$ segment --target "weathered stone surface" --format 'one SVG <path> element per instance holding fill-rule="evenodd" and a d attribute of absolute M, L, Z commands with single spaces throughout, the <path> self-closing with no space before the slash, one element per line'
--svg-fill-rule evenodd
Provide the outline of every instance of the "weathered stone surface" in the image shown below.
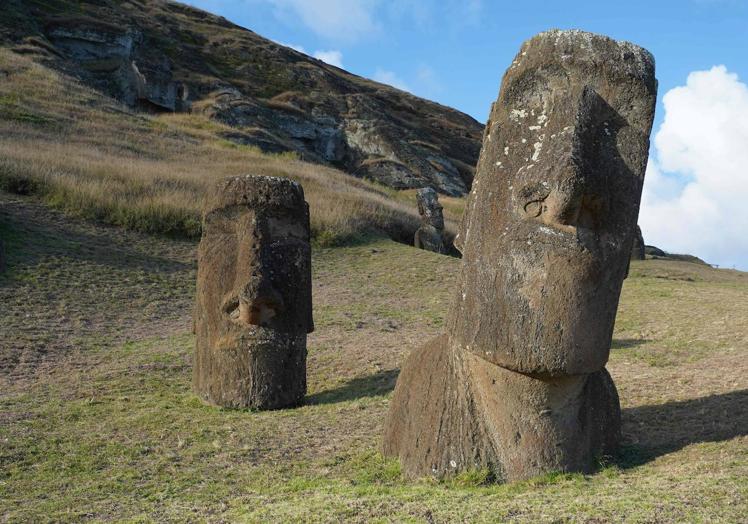
<path fill-rule="evenodd" d="M 86 78 L 98 87 L 111 92 L 127 104 L 154 111 L 183 111 L 189 108 L 187 88 L 184 84 L 173 79 L 171 59 L 144 48 L 144 38 L 139 30 L 116 27 L 105 22 L 87 21 L 73 23 L 57 21 L 47 26 L 47 37 L 63 54 L 81 64 Z"/>
<path fill-rule="evenodd" d="M 443 209 L 438 200 L 438 194 L 433 188 L 423 188 L 418 190 L 416 195 L 419 213 L 421 218 L 421 225 L 414 235 L 414 246 L 418 248 L 442 254 L 447 252 L 444 239 L 444 226 Z"/>
<path fill-rule="evenodd" d="M 287 179 L 259 176 L 241 176 L 223 180 L 206 200 L 203 217 L 203 233 L 198 252 L 197 297 L 195 315 L 196 348 L 193 377 L 194 390 L 208 402 L 222 406 L 264 409 L 273 409 L 297 405 L 302 402 L 306 391 L 306 335 L 313 330 L 312 311 L 309 211 L 300 185 Z"/>
<path fill-rule="evenodd" d="M 631 256 L 631 260 L 645 260 L 645 245 L 641 229 L 637 224 L 636 228 L 632 246 Z"/>
<path fill-rule="evenodd" d="M 466 352 L 461 352 L 450 346 L 449 338 L 444 334 L 412 353 L 403 366 L 393 397 L 385 426 L 383 453 L 400 459 L 404 473 L 411 478 L 430 475 L 444 477 L 472 469 L 488 467 L 498 481 L 518 480 L 553 471 L 592 471 L 599 458 L 612 454 L 620 437 L 620 409 L 616 387 L 605 369 L 595 373 L 550 379 L 541 379 L 507 370 Z"/>
<path fill-rule="evenodd" d="M 641 47 L 580 31 L 549 31 L 526 41 L 506 74 L 486 128 L 478 168 L 456 243 L 464 255 L 459 286 L 447 323 L 448 333 L 418 350 L 406 362 L 399 377 L 386 424 L 383 452 L 400 458 L 407 476 L 448 475 L 476 467 L 489 467 L 500 480 L 516 480 L 550 471 L 589 471 L 601 455 L 612 453 L 620 431 L 620 410 L 615 386 L 605 370 L 622 281 L 629 261 L 645 169 L 656 94 L 653 57 Z"/>
<path fill-rule="evenodd" d="M 638 213 L 656 94 L 653 57 L 644 49 L 597 35 L 575 31 L 554 31 L 541 34 L 526 42 L 505 75 L 498 100 L 494 103 L 485 134 L 474 187 L 471 193 L 456 244 L 463 252 L 463 268 L 457 301 L 448 325 L 455 343 L 496 364 L 523 373 L 562 375 L 599 371 L 607 360 L 622 279 L 626 270 Z"/>

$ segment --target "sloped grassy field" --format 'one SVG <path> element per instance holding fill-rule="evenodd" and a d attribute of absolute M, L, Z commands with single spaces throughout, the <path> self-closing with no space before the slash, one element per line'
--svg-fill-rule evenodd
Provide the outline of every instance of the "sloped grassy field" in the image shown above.
<path fill-rule="evenodd" d="M 636 261 L 624 288 L 609 368 L 618 386 L 624 410 L 625 445 L 619 458 L 593 475 L 551 475 L 512 485 L 486 485 L 480 471 L 449 482 L 404 482 L 396 462 L 382 459 L 378 452 L 383 420 L 399 366 L 409 351 L 441 330 L 459 261 L 374 237 L 346 247 L 316 248 L 313 259 L 316 332 L 310 336 L 308 404 L 302 408 L 266 413 L 216 409 L 202 405 L 190 391 L 192 338 L 189 325 L 195 274 L 195 242 L 160 238 L 71 219 L 29 197 L 0 193 L 0 232 L 8 252 L 9 271 L 0 280 L 0 520 L 11 522 L 78 521 L 242 521 L 583 522 L 747 522 L 748 502 L 748 275 L 681 262 Z"/>
<path fill-rule="evenodd" d="M 313 239 L 321 245 L 339 245 L 376 231 L 400 240 L 411 239 L 419 223 L 414 190 L 403 192 L 351 176 L 333 168 L 302 161 L 292 154 L 268 155 L 255 148 L 226 140 L 235 130 L 199 113 L 150 115 L 133 111 L 113 99 L 91 89 L 55 65 L 36 47 L 37 55 L 26 50 L 21 54 L 0 46 L 0 190 L 38 196 L 48 204 L 69 214 L 148 233 L 194 238 L 200 236 L 200 212 L 204 193 L 221 178 L 243 174 L 282 176 L 302 183 L 312 216 L 311 224 Z M 448 232 L 453 232 L 463 204 L 463 199 L 443 197 Z"/>

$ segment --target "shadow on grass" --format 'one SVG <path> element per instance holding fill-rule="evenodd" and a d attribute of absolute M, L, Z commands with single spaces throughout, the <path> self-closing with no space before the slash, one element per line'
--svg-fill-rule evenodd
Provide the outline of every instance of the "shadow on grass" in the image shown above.
<path fill-rule="evenodd" d="M 397 377 L 399 373 L 398 369 L 382 371 L 366 377 L 357 377 L 334 389 L 324 391 L 307 396 L 306 401 L 307 404 L 327 404 L 348 401 L 366 397 L 371 397 L 383 395 L 389 392 L 394 388 Z"/>
<path fill-rule="evenodd" d="M 622 414 L 624 445 L 621 449 L 617 462 L 620 467 L 629 468 L 644 464 L 660 456 L 677 451 L 691 444 L 706 442 L 720 442 L 740 436 L 748 435 L 748 390 L 739 390 L 700 398 L 625 409 Z"/>
<path fill-rule="evenodd" d="M 614 462 L 621 468 L 631 468 L 647 463 L 659 457 L 679 450 L 689 445 L 704 442 L 720 442 L 748 434 L 748 389 L 694 399 L 623 409 L 622 416 L 624 444 Z M 307 404 L 327 404 L 383 395 L 394 389 L 399 370 L 391 369 L 364 377 L 357 377 L 334 389 L 307 396 Z"/>
<path fill-rule="evenodd" d="M 113 226 L 87 224 L 82 220 L 68 217 L 59 211 L 51 209 L 34 199 L 0 193 L 0 200 L 3 208 L 0 214 L 0 231 L 5 241 L 7 269 L 11 270 L 34 266 L 42 260 L 56 259 L 89 262 L 126 270 L 141 270 L 150 272 L 169 273 L 189 270 L 192 265 L 147 252 L 147 247 L 134 245 L 134 239 L 147 238 L 145 234 L 137 235 Z"/>
<path fill-rule="evenodd" d="M 611 345 L 611 350 L 621 349 L 625 349 L 640 346 L 651 341 L 648 339 L 636 339 L 625 338 L 621 339 L 613 339 Z"/>

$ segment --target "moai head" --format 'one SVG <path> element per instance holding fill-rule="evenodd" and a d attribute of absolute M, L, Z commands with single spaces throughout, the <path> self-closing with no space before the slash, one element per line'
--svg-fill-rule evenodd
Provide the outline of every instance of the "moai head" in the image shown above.
<path fill-rule="evenodd" d="M 305 391 L 306 334 L 313 331 L 310 248 L 309 209 L 300 185 L 287 179 L 259 176 L 241 176 L 223 180 L 207 198 L 204 210 L 202 237 L 198 251 L 197 301 L 195 315 L 197 346 L 194 378 L 195 388 L 205 398 L 216 404 L 237 407 L 277 408 L 300 403 Z"/>
<path fill-rule="evenodd" d="M 430 225 L 439 230 L 444 230 L 443 208 L 439 202 L 437 193 L 433 188 L 427 187 L 418 190 L 416 195 L 419 213 L 422 221 L 425 225 Z"/>
<path fill-rule="evenodd" d="M 311 281 L 309 264 L 310 240 L 308 210 L 301 186 L 287 179 L 256 176 L 241 176 L 227 179 L 210 197 L 204 213 L 204 228 L 200 262 L 209 269 L 204 276 L 213 302 L 205 305 L 216 313 L 216 327 L 226 333 L 259 327 L 290 333 L 310 333 L 313 329 L 311 310 Z"/>
<path fill-rule="evenodd" d="M 499 98 L 493 105 L 473 186 L 456 244 L 463 253 L 460 293 L 450 316 L 451 341 L 491 362 L 517 372 L 546 376 L 598 372 L 607 361 L 618 300 L 633 240 L 647 158 L 656 94 L 653 56 L 638 46 L 579 31 L 550 31 L 539 35 L 525 43 L 503 79 Z"/>

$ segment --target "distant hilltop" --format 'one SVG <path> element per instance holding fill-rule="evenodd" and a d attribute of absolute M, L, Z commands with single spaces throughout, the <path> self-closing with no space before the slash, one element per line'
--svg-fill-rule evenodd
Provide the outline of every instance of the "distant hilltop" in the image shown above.
<path fill-rule="evenodd" d="M 468 115 L 383 84 L 368 80 L 266 39 L 223 18 L 178 3 L 159 0 L 144 2 L 140 0 L 83 2 L 63 0 L 6 0 L 0 16 L 0 41 L 20 52 L 38 54 L 40 59 L 77 76 L 82 81 L 134 107 L 153 112 L 198 111 L 235 128 L 223 137 L 230 142 L 256 146 L 267 152 L 295 151 L 305 160 L 332 165 L 358 177 L 367 178 L 397 189 L 431 186 L 444 195 L 460 196 L 469 191 L 481 144 L 483 126 Z"/>

